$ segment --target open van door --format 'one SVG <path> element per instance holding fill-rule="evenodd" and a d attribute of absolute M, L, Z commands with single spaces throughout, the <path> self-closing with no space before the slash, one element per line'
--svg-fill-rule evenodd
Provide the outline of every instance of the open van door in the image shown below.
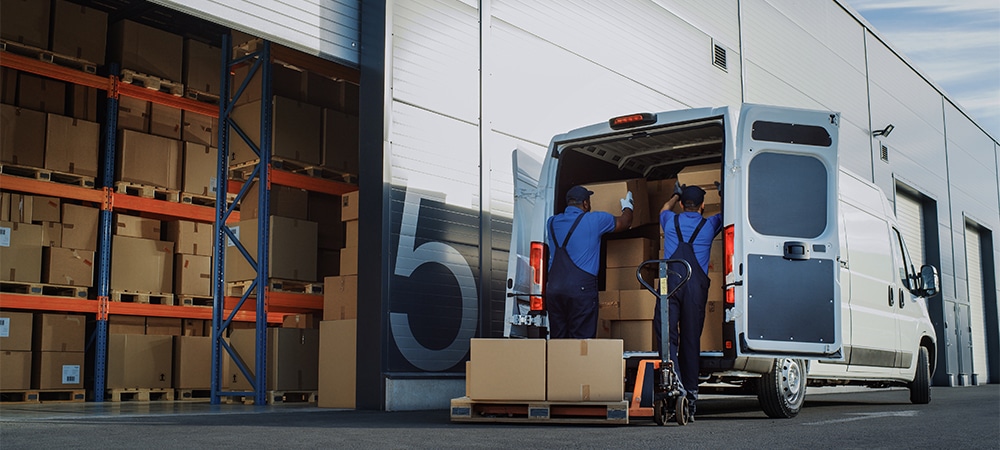
<path fill-rule="evenodd" d="M 726 187 L 727 216 L 733 218 L 733 271 L 729 285 L 734 287 L 732 318 L 735 323 L 738 354 L 828 360 L 842 360 L 842 339 L 839 273 L 838 164 L 839 113 L 835 113 L 746 104 L 741 110 L 734 153 L 726 159 L 733 162 Z"/>
<path fill-rule="evenodd" d="M 529 337 L 526 321 L 529 313 L 530 294 L 537 294 L 533 281 L 534 274 L 530 264 L 531 240 L 541 240 L 541 236 L 530 236 L 531 223 L 545 223 L 544 205 L 538 185 L 542 164 L 524 150 L 514 150 L 512 156 L 514 183 L 514 205 L 512 231 L 508 264 L 508 277 L 506 291 L 504 336 Z M 538 327 L 545 324 L 533 324 Z M 521 317 L 514 321 L 513 317 Z"/>

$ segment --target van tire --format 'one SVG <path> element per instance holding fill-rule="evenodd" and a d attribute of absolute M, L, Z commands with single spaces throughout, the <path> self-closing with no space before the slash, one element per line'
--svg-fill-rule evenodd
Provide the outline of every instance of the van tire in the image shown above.
<path fill-rule="evenodd" d="M 916 371 L 914 378 L 908 385 L 910 393 L 910 401 L 915 404 L 927 404 L 931 401 L 930 381 L 929 350 L 922 345 L 919 350 Z"/>
<path fill-rule="evenodd" d="M 757 396 L 762 409 L 770 418 L 792 418 L 798 414 L 804 402 L 806 387 L 806 370 L 805 360 L 783 359 L 774 359 L 774 364 L 768 372 L 762 375 L 758 382 Z"/>

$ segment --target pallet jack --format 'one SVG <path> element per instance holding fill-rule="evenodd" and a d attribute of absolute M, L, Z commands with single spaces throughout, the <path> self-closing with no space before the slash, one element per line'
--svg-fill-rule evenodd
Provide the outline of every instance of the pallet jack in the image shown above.
<path fill-rule="evenodd" d="M 663 426 L 672 419 L 679 425 L 686 425 L 690 418 L 686 393 L 670 358 L 669 307 L 669 298 L 691 278 L 691 268 L 689 262 L 679 259 L 658 259 L 643 261 L 636 270 L 636 276 L 643 286 L 659 298 L 661 318 L 658 359 L 651 359 L 652 353 L 636 353 L 637 358 L 631 358 L 626 353 L 626 388 L 629 417 L 651 417 L 657 425 Z M 654 263 L 658 266 L 658 288 L 647 282 L 642 276 L 643 268 Z M 681 277 L 680 282 L 673 286 L 668 286 L 667 280 L 669 275 Z M 671 264 L 684 266 L 683 274 L 668 268 Z"/>

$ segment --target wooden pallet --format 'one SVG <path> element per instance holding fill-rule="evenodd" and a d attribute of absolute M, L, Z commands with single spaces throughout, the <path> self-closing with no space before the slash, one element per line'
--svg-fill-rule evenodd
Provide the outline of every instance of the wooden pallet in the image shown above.
<path fill-rule="evenodd" d="M 204 307 L 214 307 L 214 301 L 213 297 L 185 295 L 178 294 L 176 297 L 179 305 L 183 306 Z"/>
<path fill-rule="evenodd" d="M 93 74 L 97 72 L 95 63 L 78 58 L 71 57 L 17 42 L 6 40 L 0 40 L 0 51 L 8 52 L 36 58 L 45 62 L 80 70 L 86 73 Z"/>
<path fill-rule="evenodd" d="M 184 85 L 181 83 L 142 73 L 128 69 L 123 69 L 120 80 L 122 82 L 139 86 L 149 89 L 170 94 L 179 97 L 184 95 Z"/>
<path fill-rule="evenodd" d="M 322 295 L 324 283 L 320 282 L 306 282 L 290 280 L 274 279 L 268 280 L 268 289 L 272 291 Z M 226 296 L 241 297 L 252 284 L 254 280 L 243 280 L 245 281 L 226 282 Z M 250 296 L 254 297 L 255 293 L 251 292 Z"/>
<path fill-rule="evenodd" d="M 136 401 L 142 402 L 163 401 L 174 401 L 174 390 L 166 388 L 116 388 L 106 390 L 105 399 L 113 402 Z"/>
<path fill-rule="evenodd" d="M 82 402 L 86 401 L 86 390 L 7 390 L 0 392 L 0 403 L 35 403 L 58 402 Z"/>
<path fill-rule="evenodd" d="M 318 395 L 317 391 L 267 391 L 267 398 L 268 404 L 299 403 L 316 403 Z"/>
<path fill-rule="evenodd" d="M 271 161 L 271 168 L 295 173 L 316 166 L 312 163 L 308 163 L 272 156 Z M 259 158 L 239 163 L 230 165 L 229 173 L 230 179 L 240 181 L 246 181 L 249 177 L 260 160 Z"/>
<path fill-rule="evenodd" d="M 358 184 L 358 175 L 321 166 L 308 166 L 300 169 L 292 170 L 292 172 L 297 173 L 316 178 L 320 178 L 352 184 Z"/>
<path fill-rule="evenodd" d="M 175 392 L 174 399 L 181 401 L 209 401 L 211 398 L 211 390 L 207 389 L 176 389 Z"/>
<path fill-rule="evenodd" d="M 191 88 L 187 88 L 185 91 L 185 97 L 196 101 L 208 103 L 218 105 L 220 100 L 220 95 L 214 94 Z"/>
<path fill-rule="evenodd" d="M 74 174 L 36 167 L 6 164 L 0 164 L 0 173 L 10 175 L 35 179 L 41 181 L 53 182 L 89 188 L 95 187 L 95 177 Z"/>
<path fill-rule="evenodd" d="M 115 192 L 122 194 L 130 195 L 172 202 L 180 202 L 181 196 L 180 191 L 156 186 L 145 185 L 124 181 L 115 182 Z"/>
<path fill-rule="evenodd" d="M 6 390 L 4 391 L 0 391 L 0 403 L 40 403 L 39 394 L 38 390 L 25 390 L 21 391 L 17 390 Z"/>
<path fill-rule="evenodd" d="M 185 192 L 180 192 L 180 203 L 211 207 L 215 207 L 217 200 L 214 195 L 208 196 L 189 193 Z M 235 199 L 236 195 L 235 193 L 227 193 L 226 197 L 227 201 L 227 205 L 232 203 Z"/>
<path fill-rule="evenodd" d="M 166 293 L 157 293 L 135 292 L 120 290 L 110 290 L 110 300 L 114 302 L 121 302 L 147 304 L 174 305 L 174 294 Z"/>
<path fill-rule="evenodd" d="M 450 415 L 452 422 L 498 422 L 521 423 L 565 423 L 621 425 L 628 424 L 628 402 L 583 402 L 577 403 L 538 401 L 480 401 L 472 400 L 467 397 L 451 399 Z"/>
<path fill-rule="evenodd" d="M 8 281 L 0 281 L 0 292 L 45 296 L 69 297 L 80 299 L 87 299 L 89 288 L 87 287 L 46 284 L 42 283 L 32 283 Z"/>

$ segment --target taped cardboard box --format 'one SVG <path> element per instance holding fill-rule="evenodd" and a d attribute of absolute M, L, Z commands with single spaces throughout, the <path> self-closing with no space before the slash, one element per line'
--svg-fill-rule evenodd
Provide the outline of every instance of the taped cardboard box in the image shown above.
<path fill-rule="evenodd" d="M 707 164 L 684 167 L 677 175 L 677 181 L 684 185 L 690 186 L 693 185 L 701 187 L 706 190 L 711 189 L 715 189 L 714 183 L 721 180 L 721 163 L 712 163 Z"/>
<path fill-rule="evenodd" d="M 280 96 L 273 96 L 273 111 L 271 151 L 273 157 L 295 161 L 307 165 L 319 165 L 321 161 L 321 134 L 322 112 L 320 107 Z M 259 147 L 260 125 L 260 107 L 259 101 L 234 107 L 231 117 L 252 140 Z M 259 159 L 256 154 L 242 139 L 234 139 L 231 143 L 230 165 L 235 165 Z"/>
<path fill-rule="evenodd" d="M 216 148 L 185 141 L 184 147 L 182 191 L 197 195 L 215 198 L 216 194 L 218 156 L 218 152 Z"/>
<path fill-rule="evenodd" d="M 66 94 L 66 83 L 48 78 L 28 74 L 22 71 L 19 75 L 18 96 L 18 102 L 17 106 L 37 111 L 61 115 L 65 114 Z"/>
<path fill-rule="evenodd" d="M 271 233 L 269 243 L 269 274 L 271 278 L 316 282 L 317 240 L 317 224 L 313 222 L 276 216 L 271 216 L 270 223 Z M 226 255 L 226 281 L 241 281 L 253 279 L 256 273 L 239 251 L 234 244 L 227 242 Z M 241 220 L 237 226 L 231 228 L 251 257 L 256 258 L 257 252 L 258 218 L 248 220 Z"/>
<path fill-rule="evenodd" d="M 181 336 L 193 336 L 202 337 L 200 336 L 210 337 L 211 326 L 209 320 L 209 326 L 206 333 L 205 320 L 197 319 L 181 319 Z"/>
<path fill-rule="evenodd" d="M 352 246 L 356 247 L 359 246 L 359 224 L 358 220 L 353 220 L 351 221 L 344 222 L 345 234 L 345 246 Z"/>
<path fill-rule="evenodd" d="M 651 239 L 645 238 L 630 238 L 628 239 L 611 239 L 607 240 L 606 259 L 606 267 L 627 267 L 635 269 L 644 261 L 655 258 L 656 252 L 657 242 Z"/>
<path fill-rule="evenodd" d="M 473 338 L 470 344 L 470 358 L 475 375 L 472 379 L 473 383 L 468 388 L 471 400 L 497 400 L 542 401 L 546 400 L 546 339 L 507 339 Z M 621 360 L 621 354 L 617 357 Z"/>
<path fill-rule="evenodd" d="M 32 204 L 32 222 L 61 222 L 60 198 L 35 195 L 30 197 Z"/>
<path fill-rule="evenodd" d="M 146 317 L 142 316 L 114 315 L 109 315 L 108 322 L 108 330 L 109 334 L 145 334 L 146 321 Z"/>
<path fill-rule="evenodd" d="M 10 221 L 11 194 L 7 192 L 0 192 L 0 221 Z"/>
<path fill-rule="evenodd" d="M 11 194 L 10 211 L 10 220 L 11 222 L 31 224 L 33 220 L 33 200 L 31 195 Z"/>
<path fill-rule="evenodd" d="M 359 216 L 359 191 L 355 191 L 341 195 L 342 204 L 341 213 L 341 220 L 345 222 L 353 220 L 358 220 Z"/>
<path fill-rule="evenodd" d="M 218 120 L 212 117 L 188 111 L 183 111 L 182 138 L 184 141 L 211 147 L 217 147 L 217 134 Z"/>
<path fill-rule="evenodd" d="M 161 239 L 162 223 L 160 220 L 119 213 L 113 213 L 113 220 L 114 226 L 113 230 L 115 235 L 157 240 Z"/>
<path fill-rule="evenodd" d="M 583 186 L 595 193 L 590 198 L 592 211 L 604 211 L 617 216 L 622 214 L 620 199 L 625 198 L 628 192 L 633 192 L 633 219 L 631 224 L 633 228 L 646 223 L 651 223 L 649 211 L 648 198 L 645 179 L 630 179 L 620 181 L 600 183 L 588 183 Z"/>
<path fill-rule="evenodd" d="M 106 387 L 110 389 L 131 388 L 172 388 L 173 336 L 122 334 L 108 335 L 108 354 L 106 368 Z"/>
<path fill-rule="evenodd" d="M 623 341 L 624 351 L 652 351 L 656 348 L 654 345 L 654 335 L 653 331 L 652 320 L 631 320 L 627 321 L 615 321 L 611 322 L 611 337 L 614 339 L 620 339 Z"/>
<path fill-rule="evenodd" d="M 145 133 L 149 131 L 150 121 L 150 102 L 133 97 L 121 96 L 118 103 L 117 127 L 119 130 L 126 129 Z"/>
<path fill-rule="evenodd" d="M 308 191 L 301 189 L 272 184 L 270 194 L 270 215 L 293 219 L 308 220 Z M 240 216 L 241 220 L 253 219 L 259 217 L 258 183 L 254 181 L 240 205 Z"/>
<path fill-rule="evenodd" d="M 116 235 L 112 237 L 112 250 L 110 286 L 112 290 L 146 293 L 172 293 L 173 275 L 173 243 L 169 242 Z"/>
<path fill-rule="evenodd" d="M 208 256 L 212 256 L 213 252 L 213 233 L 214 225 L 209 223 L 203 223 L 181 220 L 167 222 L 166 227 L 166 231 L 167 240 L 175 243 L 175 253 L 182 254 Z"/>
<path fill-rule="evenodd" d="M 221 49 L 189 38 L 184 40 L 184 83 L 187 88 L 203 93 L 219 96 L 220 69 Z"/>
<path fill-rule="evenodd" d="M 44 167 L 46 117 L 45 113 L 24 108 L 20 108 L 3 103 L 0 107 L 0 162 L 33 167 Z"/>
<path fill-rule="evenodd" d="M 612 320 L 618 320 L 620 305 L 619 290 L 605 290 L 603 291 L 599 291 L 599 310 L 598 315 L 599 319 Z"/>
<path fill-rule="evenodd" d="M 211 389 L 211 370 L 212 338 L 205 336 L 175 336 L 173 340 L 173 388 L 178 389 L 200 390 Z"/>
<path fill-rule="evenodd" d="M 127 69 L 175 82 L 180 83 L 182 79 L 183 51 L 183 37 L 152 27 L 128 20 L 123 20 L 111 25 L 109 32 L 109 60 L 120 62 L 122 69 Z"/>
<path fill-rule="evenodd" d="M 723 327 L 724 315 L 723 301 L 719 300 L 709 300 L 706 305 L 704 325 L 700 339 L 700 347 L 702 351 L 724 351 Z"/>
<path fill-rule="evenodd" d="M 25 390 L 30 389 L 31 385 L 32 361 L 32 353 L 29 351 L 16 351 L 0 350 L 0 390 Z"/>
<path fill-rule="evenodd" d="M 657 298 L 649 291 L 645 289 L 638 289 L 634 290 L 623 290 L 619 291 L 620 301 L 619 320 L 653 320 L 655 311 Z"/>
<path fill-rule="evenodd" d="M 182 135 L 181 131 L 182 125 L 182 114 L 181 109 L 157 103 L 151 103 L 150 108 L 150 118 L 149 133 L 175 140 L 180 140 Z"/>
<path fill-rule="evenodd" d="M 0 280 L 21 282 L 36 283 L 40 282 L 41 274 L 42 248 L 42 227 L 38 225 L 12 222 L 0 222 Z"/>
<path fill-rule="evenodd" d="M 43 283 L 83 287 L 93 287 L 94 259 L 95 251 L 70 249 L 58 247 L 43 247 L 42 262 L 43 270 L 41 279 Z"/>
<path fill-rule="evenodd" d="M 623 342 L 619 339 L 553 339 L 547 341 L 547 401 L 588 402 L 618 402 L 622 400 L 624 387 Z"/>
<path fill-rule="evenodd" d="M 636 276 L 636 271 L 637 267 L 613 267 L 605 269 L 605 290 L 629 290 L 644 289 L 638 280 Z M 648 281 L 654 279 L 650 267 L 643 268 L 644 278 Z"/>
<path fill-rule="evenodd" d="M 43 49 L 47 49 L 49 42 L 50 8 L 50 2 L 33 0 L 5 0 L 2 5 L 4 13 L 0 17 L 0 37 L 5 39 Z"/>
<path fill-rule="evenodd" d="M 42 243 L 43 247 L 62 247 L 61 241 L 62 229 L 62 224 L 54 222 L 41 222 L 42 230 Z"/>
<path fill-rule="evenodd" d="M 67 110 L 67 116 L 89 122 L 97 122 L 98 96 L 98 90 L 92 87 L 72 84 L 68 87 Z"/>
<path fill-rule="evenodd" d="M 78 314 L 39 313 L 34 315 L 34 327 L 32 335 L 33 344 L 31 349 L 36 352 L 83 352 L 85 348 L 86 324 L 86 316 Z"/>
<path fill-rule="evenodd" d="M 182 332 L 181 320 L 177 318 L 161 317 L 146 317 L 145 332 L 146 335 L 168 336 L 179 336 Z"/>
<path fill-rule="evenodd" d="M 212 256 L 206 256 L 196 255 L 176 254 L 175 258 L 174 281 L 174 293 L 202 297 L 212 297 Z"/>
<path fill-rule="evenodd" d="M 358 292 L 357 275 L 343 275 L 341 276 L 333 276 L 324 278 L 324 291 L 323 320 L 327 321 L 332 320 L 348 320 L 357 318 Z"/>
<path fill-rule="evenodd" d="M 62 203 L 62 246 L 66 248 L 96 251 L 99 220 L 99 209 L 95 208 L 66 203 Z"/>
<path fill-rule="evenodd" d="M 96 177 L 98 172 L 98 161 L 100 138 L 100 125 L 95 122 L 53 114 L 49 114 L 47 118 L 44 165 L 45 169 L 91 177 Z"/>
<path fill-rule="evenodd" d="M 339 254 L 340 260 L 340 266 L 339 270 L 341 275 L 357 275 L 359 270 L 358 260 L 359 252 L 359 246 L 350 246 L 341 249 Z"/>
<path fill-rule="evenodd" d="M 66 0 L 56 0 L 54 6 L 51 50 L 56 53 L 80 59 L 100 65 L 104 65 L 107 33 L 107 12 L 72 3 Z"/>
<path fill-rule="evenodd" d="M 292 391 L 309 391 L 318 389 L 319 342 L 320 330 L 299 328 L 267 328 L 267 390 Z M 233 330 L 230 336 L 232 346 L 251 370 L 255 365 L 255 330 L 247 329 L 245 330 Z M 250 390 L 249 383 L 236 366 L 232 362 L 229 388 L 236 390 Z M 324 354 L 324 359 L 330 359 L 329 355 Z"/>
<path fill-rule="evenodd" d="M 83 389 L 83 377 L 85 365 L 85 352 L 43 351 L 45 352 L 32 352 L 32 389 L 47 389 L 54 390 Z"/>
<path fill-rule="evenodd" d="M 181 163 L 182 153 L 180 141 L 152 135 L 140 133 L 130 130 L 120 130 L 119 137 L 116 164 L 116 180 L 125 181 L 147 186 L 152 186 L 177 190 L 181 184 Z"/>
<path fill-rule="evenodd" d="M 320 338 L 319 349 L 320 357 L 318 367 L 318 407 L 327 408 L 355 408 L 356 404 L 357 331 L 357 319 L 320 322 L 319 334 Z"/>
<path fill-rule="evenodd" d="M 5 351 L 31 351 L 32 345 L 33 314 L 30 312 L 17 312 L 5 310 L 0 312 L 0 350 Z"/>

